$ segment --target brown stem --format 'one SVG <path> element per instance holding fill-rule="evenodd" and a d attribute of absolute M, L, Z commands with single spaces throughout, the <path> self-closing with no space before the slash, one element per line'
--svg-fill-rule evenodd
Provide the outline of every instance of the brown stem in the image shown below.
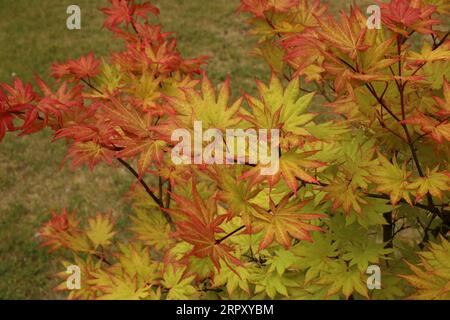
<path fill-rule="evenodd" d="M 105 254 L 94 253 L 93 255 L 101 261 L 105 263 L 109 266 L 113 265 L 112 264 L 112 263 L 108 261 L 104 255 Z"/>
<path fill-rule="evenodd" d="M 171 197 L 172 187 L 170 183 L 170 181 L 168 181 L 168 192 L 167 192 L 165 208 L 169 209 L 170 207 Z"/>
<path fill-rule="evenodd" d="M 93 84 L 89 81 L 87 81 L 83 78 L 80 79 L 80 80 L 87 85 L 87 86 L 96 91 L 100 94 L 103 95 L 103 92 L 99 90 L 99 89 L 92 85 Z"/>
<path fill-rule="evenodd" d="M 142 178 L 140 178 L 138 173 L 132 166 L 122 159 L 121 158 L 117 158 L 117 160 L 135 176 L 139 183 L 140 183 L 147 193 L 161 209 L 165 209 L 162 200 L 159 199 L 153 192 Z M 168 213 L 162 210 L 163 213 L 167 221 L 170 225 L 173 229 L 174 228 L 174 224 L 171 218 Z"/>
<path fill-rule="evenodd" d="M 220 244 L 221 243 L 238 232 L 245 228 L 245 225 L 241 226 L 232 232 L 221 238 L 217 240 L 216 239 L 216 244 Z"/>
<path fill-rule="evenodd" d="M 393 246 L 394 228 L 393 230 L 394 225 L 392 217 L 392 211 L 383 214 L 383 216 L 387 223 L 386 225 L 383 225 L 383 241 L 386 245 L 385 244 L 385 248 L 393 248 Z"/>
<path fill-rule="evenodd" d="M 430 231 L 431 226 L 433 222 L 437 216 L 438 215 L 433 215 L 430 220 L 428 224 L 424 229 L 424 234 L 421 243 L 419 245 L 420 248 L 423 249 L 425 243 L 428 242 L 429 238 L 428 232 Z"/>
<path fill-rule="evenodd" d="M 440 47 L 446 40 L 449 36 L 450 35 L 450 31 L 448 31 L 442 39 L 435 45 L 434 44 L 433 50 L 434 50 Z"/>

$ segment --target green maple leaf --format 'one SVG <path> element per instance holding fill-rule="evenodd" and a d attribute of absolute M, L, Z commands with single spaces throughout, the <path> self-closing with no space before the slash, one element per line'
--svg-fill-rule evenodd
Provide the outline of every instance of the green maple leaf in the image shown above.
<path fill-rule="evenodd" d="M 241 105 L 242 99 L 237 100 L 229 107 L 230 99 L 230 82 L 229 77 L 222 86 L 218 94 L 206 75 L 202 78 L 201 90 L 201 94 L 194 88 L 182 88 L 184 94 L 171 100 L 174 107 L 178 112 L 177 120 L 179 120 L 188 128 L 193 128 L 193 120 L 197 121 L 201 121 L 204 129 L 219 129 L 223 131 L 230 128 L 236 128 L 241 120 L 237 115 Z"/>
<path fill-rule="evenodd" d="M 396 275 L 396 273 L 388 272 L 383 272 L 382 277 L 381 286 L 381 290 L 375 290 L 371 292 L 371 298 L 381 300 L 394 300 L 405 297 L 404 289 L 406 286 L 403 279 Z"/>
<path fill-rule="evenodd" d="M 340 247 L 348 243 L 355 242 L 355 241 L 359 242 L 363 241 L 367 236 L 367 230 L 358 224 L 354 223 L 347 223 L 345 215 L 340 214 L 334 214 L 327 222 L 328 226 L 331 231 L 330 235 L 331 239 L 337 242 Z"/>
<path fill-rule="evenodd" d="M 295 255 L 291 251 L 285 250 L 280 248 L 276 250 L 274 255 L 272 257 L 268 258 L 267 262 L 266 262 L 269 266 L 268 272 L 273 272 L 275 271 L 281 276 L 292 266 L 297 263 L 298 263 L 299 259 L 300 258 Z"/>
<path fill-rule="evenodd" d="M 234 268 L 234 270 L 228 267 L 225 263 L 221 262 L 220 272 L 215 274 L 213 281 L 214 287 L 218 287 L 225 286 L 229 295 L 232 296 L 235 292 L 238 289 L 242 290 L 248 294 L 250 294 L 249 278 L 251 274 L 254 270 L 254 265 L 250 263 L 247 263 L 243 266 L 238 266 Z"/>
<path fill-rule="evenodd" d="M 170 235 L 170 226 L 164 216 L 159 209 L 145 209 L 135 208 L 135 216 L 131 216 L 132 225 L 129 229 L 136 234 L 138 239 L 143 241 L 146 244 L 154 247 L 155 249 L 160 250 L 169 246 L 173 242 L 173 238 Z"/>
<path fill-rule="evenodd" d="M 350 225 L 356 222 L 360 225 L 367 229 L 372 226 L 383 225 L 387 224 L 383 214 L 387 212 L 392 211 L 392 205 L 388 204 L 387 205 L 387 201 L 381 199 L 365 198 L 367 203 L 362 205 L 362 215 L 354 214 L 346 215 L 346 224 Z"/>
<path fill-rule="evenodd" d="M 158 294 L 152 291 L 149 285 L 139 282 L 136 276 L 132 277 L 126 273 L 118 269 L 116 273 L 115 270 L 111 270 L 113 273 L 106 272 L 101 270 L 97 272 L 92 273 L 93 279 L 89 280 L 89 284 L 101 291 L 102 293 L 98 298 L 102 300 L 138 300 L 146 298 L 155 298 Z"/>
<path fill-rule="evenodd" d="M 356 292 L 367 298 L 369 297 L 366 283 L 363 278 L 362 274 L 358 268 L 352 267 L 348 267 L 345 262 L 341 261 L 333 264 L 329 271 L 322 276 L 317 282 L 328 286 L 327 296 L 333 296 L 341 291 L 344 295 L 347 300 L 353 292 Z"/>
<path fill-rule="evenodd" d="M 288 287 L 293 287 L 298 286 L 298 283 L 286 277 L 281 276 L 276 272 L 268 272 L 266 268 L 262 268 L 259 273 L 251 273 L 251 280 L 255 285 L 255 293 L 265 293 L 269 298 L 273 299 L 279 294 L 286 297 L 289 296 Z"/>
<path fill-rule="evenodd" d="M 172 300 L 186 300 L 191 299 L 196 296 L 198 292 L 192 284 L 196 276 L 185 276 L 186 267 L 176 267 L 170 264 L 163 276 L 162 285 L 169 290 L 167 294 L 167 299 Z"/>
<path fill-rule="evenodd" d="M 310 134 L 304 127 L 312 121 L 317 115 L 306 111 L 315 94 L 311 93 L 300 97 L 300 85 L 299 78 L 293 79 L 284 90 L 281 82 L 273 73 L 268 86 L 259 81 L 257 83 L 260 99 L 258 99 L 248 96 L 247 99 L 251 108 L 251 112 L 241 111 L 243 118 L 252 123 L 259 128 L 272 129 L 278 128 L 286 133 L 290 133 L 301 136 L 310 136 Z"/>
<path fill-rule="evenodd" d="M 315 233 L 317 234 L 313 234 L 313 243 L 301 242 L 292 248 L 292 252 L 300 259 L 295 266 L 303 270 L 306 270 L 305 278 L 305 282 L 308 283 L 313 279 L 321 275 L 325 271 L 329 269 L 332 263 L 338 255 L 338 243 L 332 240 L 329 236 Z"/>
<path fill-rule="evenodd" d="M 154 283 L 158 276 L 159 267 L 157 263 L 153 262 L 150 256 L 149 249 L 138 242 L 139 243 L 135 243 L 126 245 L 119 243 L 120 254 L 118 256 L 118 260 L 121 266 L 125 271 L 129 275 L 133 277 L 137 276 L 138 281 L 142 281 L 146 283 Z"/>
<path fill-rule="evenodd" d="M 407 280 L 417 291 L 409 297 L 412 299 L 427 300 L 441 299 L 446 300 L 450 299 L 450 242 L 440 235 L 440 243 L 430 243 L 428 250 L 419 253 L 420 261 L 419 266 L 406 261 L 407 264 L 411 270 L 413 274 L 405 275 L 401 275 L 401 277 Z"/>
<path fill-rule="evenodd" d="M 381 257 L 382 258 L 386 259 L 385 255 L 392 253 L 394 251 L 391 249 L 385 249 L 383 244 L 376 243 L 372 241 L 364 241 L 366 242 L 355 244 L 351 243 L 346 246 L 347 252 L 341 257 L 346 260 L 350 261 L 349 266 L 357 265 L 358 269 L 361 271 L 365 271 L 370 263 L 378 263 Z"/>

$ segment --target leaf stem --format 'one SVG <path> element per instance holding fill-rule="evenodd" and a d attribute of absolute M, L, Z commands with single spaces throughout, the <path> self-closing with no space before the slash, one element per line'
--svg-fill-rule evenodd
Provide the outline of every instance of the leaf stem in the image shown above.
<path fill-rule="evenodd" d="M 242 226 L 241 226 L 232 232 L 221 238 L 217 240 L 216 239 L 216 244 L 220 244 L 221 243 L 227 239 L 240 231 L 245 228 L 245 225 L 244 225 Z"/>

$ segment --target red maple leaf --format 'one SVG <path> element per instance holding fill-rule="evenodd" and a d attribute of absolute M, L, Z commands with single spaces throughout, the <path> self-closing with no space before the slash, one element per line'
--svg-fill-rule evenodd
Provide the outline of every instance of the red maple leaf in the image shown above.
<path fill-rule="evenodd" d="M 99 74 L 100 70 L 100 60 L 94 58 L 94 53 L 92 52 L 87 55 L 88 56 L 83 56 L 76 60 L 70 60 L 65 63 L 56 63 L 52 65 L 51 69 L 51 73 L 53 77 L 59 79 L 64 78 L 68 78 L 72 80 L 79 80 L 85 78 L 93 77 Z"/>
<path fill-rule="evenodd" d="M 141 4 L 134 4 L 134 1 L 126 0 L 109 0 L 112 6 L 107 8 L 103 8 L 100 10 L 108 16 L 104 23 L 104 26 L 109 29 L 115 31 L 117 30 L 117 26 L 123 23 L 127 26 L 133 22 L 134 18 L 133 16 L 139 17 L 146 18 L 149 12 L 153 13 L 155 15 L 159 15 L 159 9 L 155 7 L 148 2 Z"/>
<path fill-rule="evenodd" d="M 173 199 L 177 204 L 177 208 L 165 210 L 176 220 L 177 230 L 174 234 L 181 239 L 193 245 L 193 249 L 185 257 L 194 256 L 201 258 L 209 257 L 218 270 L 220 267 L 220 259 L 229 265 L 231 264 L 240 265 L 241 261 L 231 254 L 232 248 L 224 243 L 220 238 L 216 238 L 218 233 L 225 233 L 220 225 L 231 216 L 227 214 L 218 215 L 217 210 L 217 201 L 215 196 L 211 197 L 205 202 L 200 196 L 196 188 L 194 178 L 192 184 L 192 201 L 176 194 L 172 194 Z"/>
<path fill-rule="evenodd" d="M 33 90 L 31 84 L 24 84 L 20 78 L 16 77 L 13 86 L 6 84 L 1 85 L 7 93 L 7 100 L 10 107 L 11 111 L 17 111 L 25 109 L 30 107 L 32 102 L 36 99 L 37 95 Z"/>
<path fill-rule="evenodd" d="M 69 61 L 68 64 L 71 73 L 78 79 L 96 76 L 100 71 L 99 67 L 100 65 L 100 61 L 94 58 L 94 53 L 92 52 L 85 56 L 80 57 L 78 60 Z"/>
<path fill-rule="evenodd" d="M 285 12 L 299 4 L 299 0 L 242 0 L 240 5 L 238 9 L 239 12 L 248 12 L 252 14 L 258 18 L 265 18 L 264 13 L 267 11 L 272 10 L 275 12 Z"/>
<path fill-rule="evenodd" d="M 13 122 L 13 117 L 11 113 L 8 111 L 9 107 L 7 103 L 7 98 L 5 94 L 4 94 L 2 90 L 0 90 L 0 142 L 1 142 L 6 133 L 6 131 L 11 131 L 15 130 L 15 128 Z"/>
<path fill-rule="evenodd" d="M 438 23 L 441 21 L 435 19 L 431 19 L 431 15 L 436 11 L 436 7 L 434 6 L 423 4 L 419 1 L 403 0 L 394 0 L 389 3 L 379 3 L 382 10 L 382 20 L 391 30 L 408 36 L 408 32 L 404 29 L 410 28 L 422 34 L 429 34 L 433 33 L 431 26 Z"/>
<path fill-rule="evenodd" d="M 418 113 L 408 118 L 401 123 L 405 124 L 411 124 L 420 125 L 420 128 L 424 135 L 428 135 L 434 140 L 440 144 L 444 142 L 445 140 L 450 141 L 450 121 L 447 119 L 440 121 L 437 120 L 432 117 L 426 115 L 422 113 Z"/>

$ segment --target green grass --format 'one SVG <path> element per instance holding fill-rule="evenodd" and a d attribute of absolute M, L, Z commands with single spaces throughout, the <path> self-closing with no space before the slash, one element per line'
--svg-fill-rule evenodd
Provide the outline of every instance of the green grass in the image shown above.
<path fill-rule="evenodd" d="M 48 218 L 51 207 L 58 210 L 64 207 L 77 210 L 82 214 L 93 214 L 98 211 L 110 211 L 119 217 L 130 209 L 122 199 L 132 180 L 126 172 L 100 165 L 92 174 L 85 169 L 73 171 L 66 168 L 61 169 L 61 162 L 65 154 L 65 146 L 63 142 L 51 143 L 50 132 L 42 132 L 35 135 L 18 138 L 10 133 L 0 145 L 0 299 L 37 299 L 60 298 L 52 289 L 56 283 L 53 276 L 59 267 L 45 249 L 39 248 L 36 233 L 41 222 Z M 96 8 L 106 5 L 104 0 L 22 0 L 8 1 L 8 5 L 3 5 L 6 0 L 0 0 L 0 82 L 10 82 L 13 73 L 30 82 L 36 72 L 48 80 L 48 70 L 53 62 L 77 57 L 92 50 L 98 56 L 121 47 L 120 41 L 114 40 L 107 30 L 102 29 L 103 15 Z M 249 55 L 255 41 L 245 35 L 247 28 L 244 17 L 234 14 L 239 0 L 159 0 L 154 2 L 161 10 L 161 19 L 165 31 L 172 31 L 176 33 L 181 51 L 187 58 L 206 54 L 212 57 L 206 70 L 215 83 L 225 79 L 228 73 L 232 76 L 233 91 L 238 94 L 243 90 L 254 92 L 254 78 L 268 79 L 268 69 L 258 60 Z M 66 30 L 66 7 L 75 2 L 82 9 L 82 30 Z M 341 1 L 329 1 L 333 8 L 343 5 Z"/>

